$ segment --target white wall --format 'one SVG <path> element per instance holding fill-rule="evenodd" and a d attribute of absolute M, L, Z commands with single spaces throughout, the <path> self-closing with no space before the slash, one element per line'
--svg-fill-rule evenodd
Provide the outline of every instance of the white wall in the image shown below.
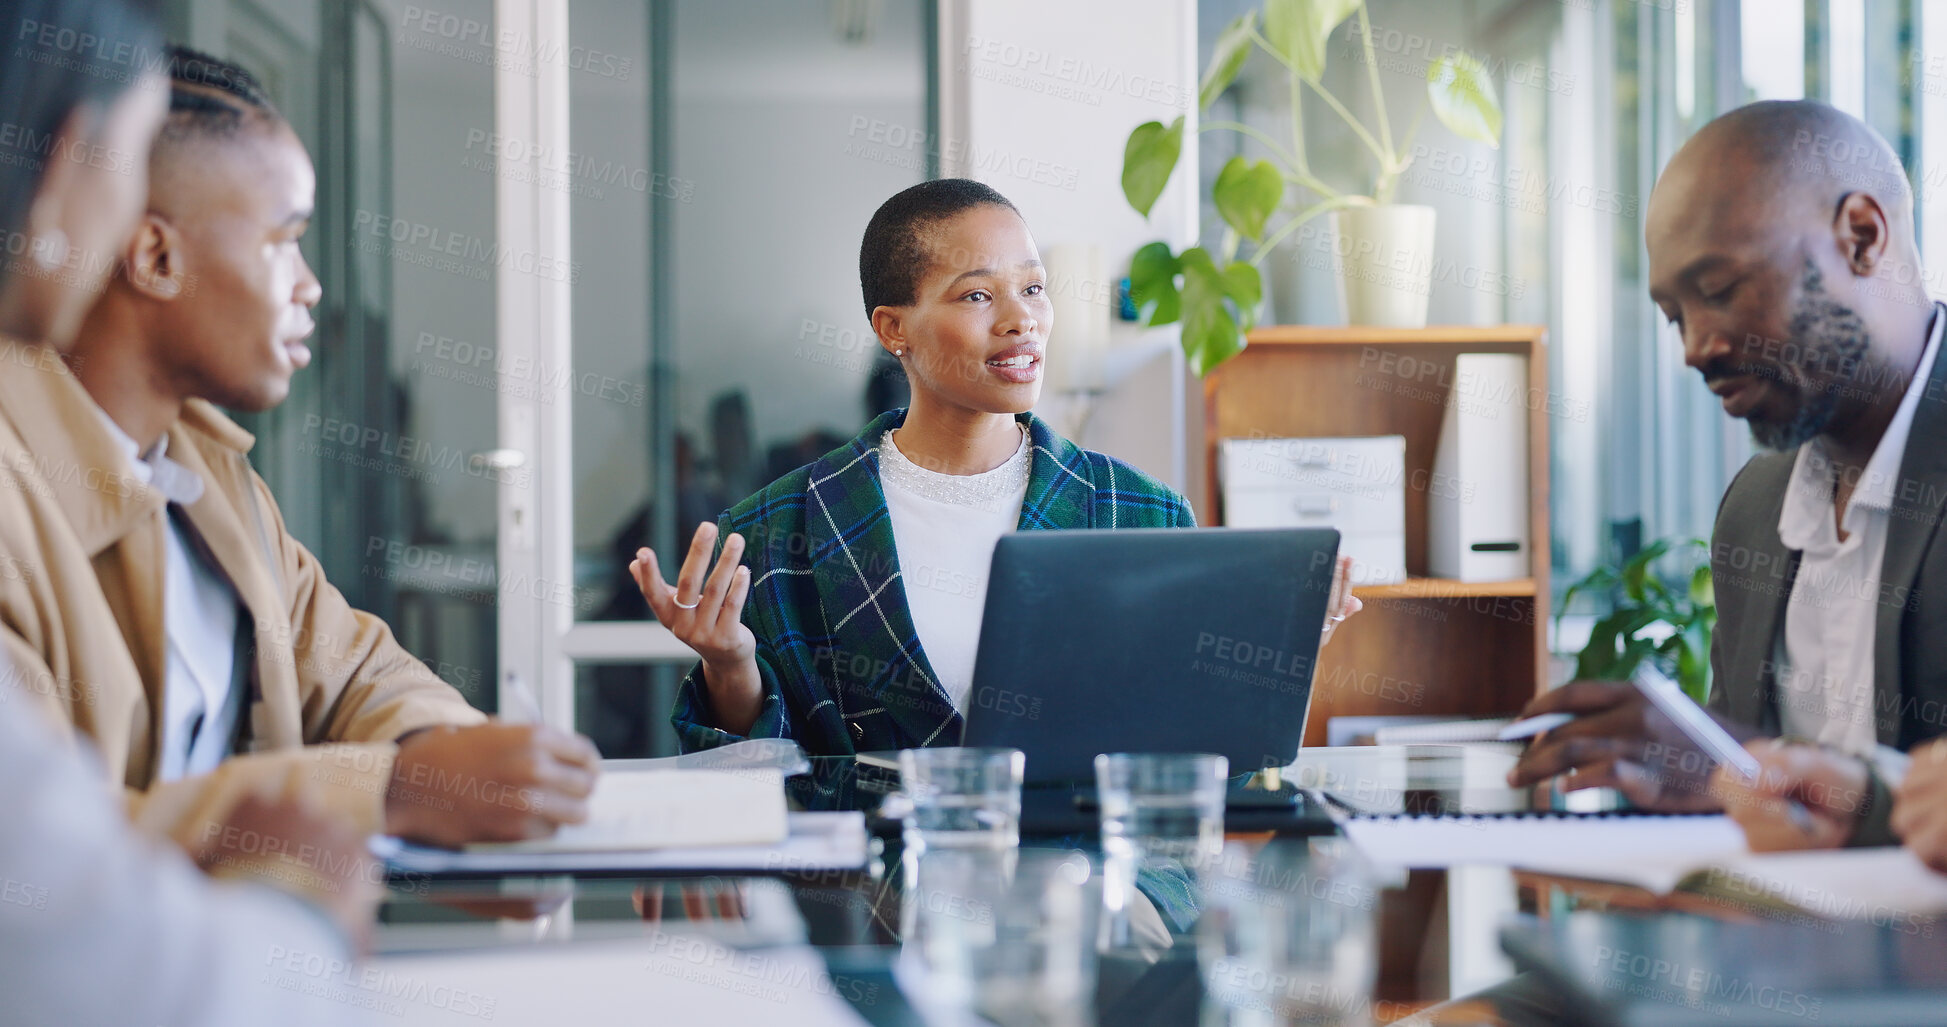
<path fill-rule="evenodd" d="M 976 178 L 995 187 L 1019 205 L 1042 250 L 1060 242 L 1103 245 L 1115 278 L 1120 278 L 1134 249 L 1160 238 L 1179 248 L 1196 236 L 1195 154 L 1186 155 L 1147 222 L 1128 206 L 1120 188 L 1121 157 L 1130 131 L 1143 122 L 1188 114 L 1186 135 L 1194 139 L 1196 116 L 1196 0 L 941 0 L 941 133 L 945 158 L 941 173 Z M 1108 387 L 1078 442 L 1129 461 L 1179 489 L 1186 487 L 1184 373 L 1175 328 L 1149 330 L 1118 320 L 1113 323 Z M 1063 425 L 1072 412 L 1057 395 L 1045 395 L 1039 412 Z M 1062 344 L 1059 323 L 1050 336 L 1051 351 Z"/>

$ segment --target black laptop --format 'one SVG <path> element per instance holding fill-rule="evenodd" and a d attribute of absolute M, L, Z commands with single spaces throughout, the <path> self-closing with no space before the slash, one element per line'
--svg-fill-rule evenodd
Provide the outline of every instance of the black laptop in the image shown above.
<path fill-rule="evenodd" d="M 1026 755 L 1023 830 L 1042 832 L 1085 829 L 1094 820 L 1094 756 L 1104 752 L 1214 752 L 1228 757 L 1234 778 L 1292 762 L 1300 746 L 1340 535 L 1332 529 L 1209 529 L 1023 531 L 1001 537 L 994 554 L 962 745 L 1020 748 Z M 1303 802 L 1287 788 L 1271 796 L 1234 790 L 1227 821 L 1232 829 L 1250 830 L 1258 808 L 1271 820 L 1290 821 Z M 1315 810 L 1306 816 L 1328 831 L 1330 820 Z"/>

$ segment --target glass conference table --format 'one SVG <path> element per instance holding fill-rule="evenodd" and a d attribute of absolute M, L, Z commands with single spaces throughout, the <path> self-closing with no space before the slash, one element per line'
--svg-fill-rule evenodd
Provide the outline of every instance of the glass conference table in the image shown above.
<path fill-rule="evenodd" d="M 843 999 L 867 1022 L 884 1025 L 926 1022 L 892 976 L 901 941 L 902 874 L 897 834 L 875 830 L 870 863 L 865 870 L 766 877 L 532 877 L 477 880 L 396 879 L 388 892 L 375 938 L 376 954 L 543 951 L 552 946 L 587 946 L 696 937 L 731 953 L 812 948 L 825 964 L 824 991 Z M 1377 979 L 1365 1011 L 1373 1022 L 1392 1022 L 1456 995 L 1466 995 L 1508 979 L 1515 972 L 1498 947 L 1497 932 L 1509 914 L 1575 902 L 1574 897 L 1493 867 L 1401 872 L 1372 881 L 1378 896 L 1375 915 Z M 1474 811 L 1563 808 L 1564 799 L 1546 791 L 1515 792 L 1502 783 L 1516 751 L 1511 747 L 1374 747 L 1308 750 L 1287 772 L 1297 785 L 1324 787 L 1363 809 Z M 1103 957 L 1093 1004 L 1096 1023 L 1121 1025 L 1198 1023 L 1205 1001 L 1192 937 L 1165 951 L 1132 962 Z M 795 800 L 812 807 L 874 809 L 889 789 L 886 774 L 845 760 L 816 760 L 812 776 L 793 779 Z M 1232 839 L 1271 849 L 1320 845 L 1315 822 L 1296 833 L 1261 832 Z M 1500 1023 L 1492 1007 L 1472 1004 L 1443 1012 L 1442 1023 Z M 1023 838 L 1023 846 L 1091 847 L 1089 840 Z M 776 1023 L 798 1023 L 784 1003 Z"/>

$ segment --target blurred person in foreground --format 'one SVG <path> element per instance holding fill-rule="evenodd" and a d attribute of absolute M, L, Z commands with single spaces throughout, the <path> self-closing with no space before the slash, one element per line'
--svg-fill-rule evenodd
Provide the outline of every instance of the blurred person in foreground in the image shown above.
<path fill-rule="evenodd" d="M 265 970 L 294 953 L 344 967 L 370 924 L 378 877 L 359 834 L 296 787 L 284 795 L 244 794 L 189 847 L 190 854 L 135 833 L 84 746 L 66 745 L 35 694 L 55 682 L 0 661 L 0 843 L 0 987 L 9 1022 L 75 1025 L 146 1023 L 237 1025 L 343 1023 L 356 1011 L 271 982 Z M 100 258 L 125 240 L 144 202 L 147 149 L 165 113 L 167 82 L 148 68 L 160 55 L 160 40 L 148 12 L 125 0 L 0 0 L 0 27 L 17 45 L 0 70 L 0 121 L 12 141 L 0 161 L 0 231 L 9 242 L 0 272 L 0 334 L 20 345 L 0 367 L 0 380 L 21 372 L 21 361 L 56 363 L 113 264 Z M 22 496 L 0 489 L 0 517 L 17 517 Z M 17 576 L 22 567 L 8 555 L 4 572 Z"/>

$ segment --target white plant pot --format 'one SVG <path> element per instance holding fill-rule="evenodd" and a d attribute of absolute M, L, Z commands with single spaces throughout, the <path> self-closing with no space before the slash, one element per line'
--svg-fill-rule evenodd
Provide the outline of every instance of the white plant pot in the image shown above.
<path fill-rule="evenodd" d="M 1316 239 L 1287 239 L 1280 244 L 1260 268 L 1269 324 L 1294 325 L 1307 323 L 1305 319 L 1306 304 L 1304 300 L 1308 262 L 1307 248 L 1318 244 Z M 1329 250 L 1320 245 L 1315 251 L 1321 268 L 1330 272 Z M 1316 221 L 1300 228 L 1298 235 L 1307 236 L 1305 229 L 1318 225 L 1320 230 L 1328 230 L 1328 226 L 1319 225 Z M 1319 305 L 1330 301 L 1328 295 L 1315 300 Z M 1314 288 L 1314 293 L 1324 291 Z"/>
<path fill-rule="evenodd" d="M 1352 325 L 1401 328 L 1423 328 L 1426 324 L 1433 265 L 1436 210 L 1415 204 L 1346 208 L 1333 214 L 1336 236 L 1333 249 L 1347 322 Z"/>

